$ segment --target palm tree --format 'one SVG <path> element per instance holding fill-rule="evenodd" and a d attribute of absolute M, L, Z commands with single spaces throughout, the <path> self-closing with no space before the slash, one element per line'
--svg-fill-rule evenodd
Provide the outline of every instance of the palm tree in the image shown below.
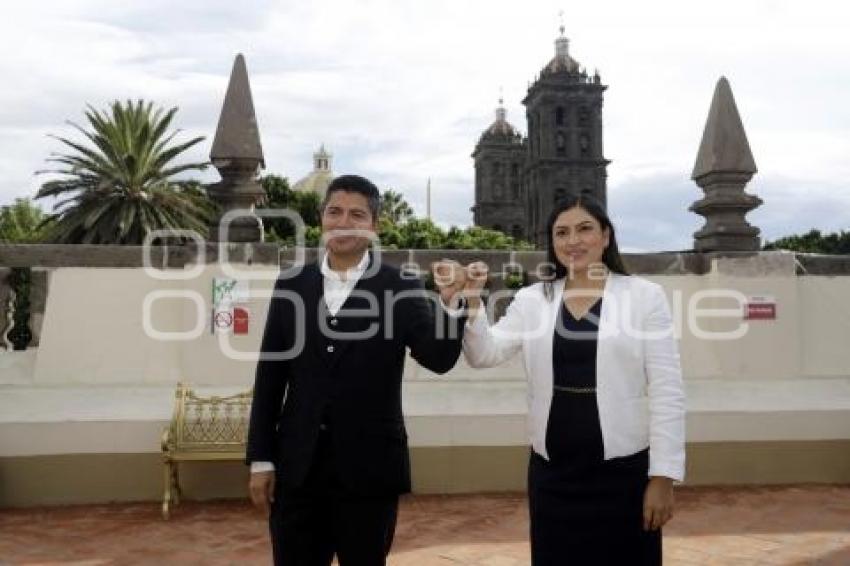
<path fill-rule="evenodd" d="M 45 215 L 39 207 L 26 198 L 16 198 L 11 205 L 0 206 L 0 243 L 32 243 L 40 241 L 43 237 L 45 230 L 49 230 L 49 226 L 44 226 Z"/>
<path fill-rule="evenodd" d="M 167 111 L 140 100 L 135 104 L 129 100 L 123 104 L 118 101 L 112 103 L 108 111 L 100 112 L 89 106 L 85 114 L 91 129 L 71 123 L 95 147 L 90 147 L 63 137 L 52 136 L 72 149 L 74 153 L 54 155 L 47 161 L 61 164 L 61 168 L 39 172 L 61 174 L 63 178 L 43 183 L 35 198 L 66 197 L 54 206 L 54 213 L 47 218 L 46 223 L 55 222 L 47 238 L 57 243 L 141 244 L 150 231 L 160 229 L 187 229 L 206 234 L 214 208 L 197 181 L 173 180 L 174 176 L 184 172 L 205 169 L 208 163 L 173 164 L 176 157 L 205 138 L 199 137 L 177 144 L 170 143 L 180 130 L 167 131 L 178 108 L 172 108 Z"/>
<path fill-rule="evenodd" d="M 381 194 L 381 215 L 389 220 L 394 224 L 398 224 L 410 220 L 413 216 L 413 211 L 409 204 L 404 200 L 403 195 L 390 189 Z"/>

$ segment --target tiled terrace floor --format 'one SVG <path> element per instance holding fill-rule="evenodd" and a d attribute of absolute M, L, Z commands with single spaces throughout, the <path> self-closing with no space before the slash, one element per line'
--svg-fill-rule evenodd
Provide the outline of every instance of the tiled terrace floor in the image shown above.
<path fill-rule="evenodd" d="M 152 564 L 158 566 L 189 564 L 270 564 L 270 553 L 265 522 L 245 502 L 185 503 L 177 508 L 171 521 L 160 520 L 156 503 L 99 505 L 0 511 L 0 564 L 82 566 Z M 823 564 L 850 565 L 850 486 L 795 486 L 744 488 L 681 488 L 677 493 L 677 515 L 665 529 L 664 547 L 665 564 L 713 564 L 725 566 L 743 564 Z M 403 499 L 397 533 L 389 564 L 400 566 L 417 566 L 466 564 L 500 566 L 528 564 L 527 515 L 524 495 L 414 496 Z"/>

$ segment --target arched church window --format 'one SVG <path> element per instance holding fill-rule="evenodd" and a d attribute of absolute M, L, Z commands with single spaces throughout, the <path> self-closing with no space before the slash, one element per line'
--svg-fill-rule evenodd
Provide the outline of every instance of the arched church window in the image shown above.
<path fill-rule="evenodd" d="M 556 108 L 555 113 L 555 121 L 556 125 L 560 126 L 564 125 L 564 111 L 563 107 L 558 107 Z"/>
<path fill-rule="evenodd" d="M 519 172 L 519 165 L 516 163 L 512 163 L 511 168 L 511 175 L 515 177 L 518 176 Z"/>
<path fill-rule="evenodd" d="M 516 239 L 521 239 L 522 237 L 522 229 L 520 225 L 516 224 L 514 224 L 512 230 L 512 236 Z"/>
<path fill-rule="evenodd" d="M 590 111 L 585 105 L 579 108 L 578 114 L 578 118 L 579 126 L 587 126 L 589 122 L 590 116 Z"/>

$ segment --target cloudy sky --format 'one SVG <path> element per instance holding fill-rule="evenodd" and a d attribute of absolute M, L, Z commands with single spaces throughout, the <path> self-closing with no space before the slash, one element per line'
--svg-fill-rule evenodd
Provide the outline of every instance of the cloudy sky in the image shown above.
<path fill-rule="evenodd" d="M 399 189 L 423 215 L 427 178 L 432 179 L 434 216 L 442 225 L 472 223 L 473 171 L 470 154 L 481 131 L 490 125 L 501 87 L 510 120 L 525 132 L 522 98 L 530 80 L 552 56 L 561 10 L 572 56 L 589 69 L 598 68 L 607 89 L 604 111 L 605 153 L 609 160 L 609 206 L 625 249 L 657 251 L 689 248 L 702 219 L 686 210 L 702 193 L 689 179 L 715 83 L 722 74 L 729 78 L 760 171 L 747 188 L 766 202 L 747 217 L 769 239 L 814 228 L 829 231 L 850 228 L 850 12 L 841 2 L 777 0 L 690 2 L 619 2 L 404 0 L 294 2 L 201 0 L 124 2 L 105 0 L 67 0 L 5 5 L 0 30 L 0 77 L 0 205 L 34 193 L 42 178 L 33 176 L 51 152 L 62 149 L 47 134 L 71 134 L 65 120 L 82 121 L 85 104 L 102 107 L 115 98 L 146 98 L 167 106 L 180 106 L 176 124 L 189 135 L 207 135 L 191 157 L 206 159 L 235 53 L 246 55 L 268 170 L 296 181 L 312 168 L 312 153 L 322 141 L 334 153 L 333 171 L 365 174 L 383 188 Z"/>

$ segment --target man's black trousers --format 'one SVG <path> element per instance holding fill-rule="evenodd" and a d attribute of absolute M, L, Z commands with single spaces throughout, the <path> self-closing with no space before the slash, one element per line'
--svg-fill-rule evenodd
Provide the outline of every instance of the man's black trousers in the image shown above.
<path fill-rule="evenodd" d="M 296 489 L 281 489 L 282 482 L 278 480 L 269 521 L 275 566 L 329 566 L 335 554 L 341 566 L 383 566 L 391 546 L 395 530 L 398 507 L 398 495 L 368 497 L 347 492 L 340 484 L 331 451 L 330 434 L 323 430 L 320 434 L 310 471 L 303 485 Z M 277 472 L 285 474 L 285 469 Z"/>

